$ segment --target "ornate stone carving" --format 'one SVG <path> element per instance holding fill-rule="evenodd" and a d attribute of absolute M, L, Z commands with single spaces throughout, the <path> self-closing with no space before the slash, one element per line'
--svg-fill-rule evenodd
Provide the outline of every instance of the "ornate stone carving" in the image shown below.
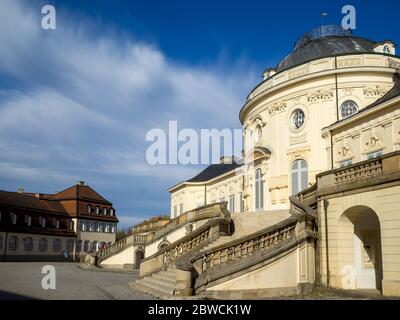
<path fill-rule="evenodd" d="M 386 94 L 389 90 L 388 88 L 383 87 L 379 85 L 375 85 L 377 86 L 364 86 L 363 93 L 364 91 L 364 96 L 367 97 L 379 98 Z"/>
<path fill-rule="evenodd" d="M 375 135 L 370 136 L 365 143 L 364 150 L 365 152 L 369 152 L 380 149 L 381 148 L 385 145 L 384 144 L 381 137 L 379 135 L 373 134 Z"/>
<path fill-rule="evenodd" d="M 273 104 L 269 107 L 269 114 L 271 115 L 285 111 L 287 107 L 287 103 L 282 101 L 281 102 L 277 102 Z"/>
<path fill-rule="evenodd" d="M 360 66 L 362 65 L 362 61 L 361 58 L 350 58 L 348 59 L 339 60 L 338 63 L 338 67 L 351 67 Z"/>
<path fill-rule="evenodd" d="M 329 89 L 321 89 L 323 90 L 319 90 L 309 93 L 307 96 L 308 102 L 311 103 L 315 102 L 328 101 L 333 99 L 333 91 Z"/>
<path fill-rule="evenodd" d="M 389 68 L 400 69 L 400 63 L 394 60 L 389 58 L 388 60 L 388 64 Z"/>
<path fill-rule="evenodd" d="M 351 96 L 353 93 L 353 88 L 344 88 L 343 91 L 344 96 Z"/>
<path fill-rule="evenodd" d="M 345 144 L 338 148 L 337 155 L 339 159 L 348 158 L 352 157 L 353 155 L 352 146 L 348 144 Z"/>

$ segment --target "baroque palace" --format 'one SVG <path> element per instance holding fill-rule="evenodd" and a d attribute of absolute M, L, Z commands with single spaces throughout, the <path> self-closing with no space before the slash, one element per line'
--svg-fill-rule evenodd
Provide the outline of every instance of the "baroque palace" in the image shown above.
<path fill-rule="evenodd" d="M 99 252 L 94 263 L 104 267 L 140 267 L 141 279 L 130 285 L 160 297 L 199 295 L 214 298 L 256 298 L 279 295 L 290 295 L 310 292 L 316 286 L 358 290 L 367 289 L 389 296 L 400 296 L 400 59 L 395 53 L 395 44 L 388 40 L 378 42 L 356 36 L 338 26 L 323 26 L 304 35 L 295 44 L 293 51 L 275 67 L 264 70 L 261 83 L 250 92 L 239 114 L 245 142 L 242 160 L 222 156 L 220 164 L 212 164 L 193 178 L 171 187 L 171 219 L 146 222 L 135 227 L 132 235 Z"/>
<path fill-rule="evenodd" d="M 59 261 L 64 259 L 64 251 L 68 253 L 68 260 L 78 260 L 89 252 L 96 252 L 113 244 L 116 239 L 116 225 L 118 221 L 112 204 L 80 180 L 77 184 L 63 191 L 52 194 L 28 193 L 21 188 L 16 192 L 0 191 L 0 261 Z"/>

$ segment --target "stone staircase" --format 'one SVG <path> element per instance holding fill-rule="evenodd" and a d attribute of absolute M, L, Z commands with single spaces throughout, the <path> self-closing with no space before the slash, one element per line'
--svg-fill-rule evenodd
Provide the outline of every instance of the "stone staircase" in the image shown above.
<path fill-rule="evenodd" d="M 235 228 L 234 234 L 227 236 L 221 236 L 216 240 L 199 250 L 199 252 L 205 251 L 238 239 L 247 235 L 253 233 L 284 220 L 290 216 L 289 210 L 278 210 L 274 211 L 256 212 L 236 213 L 231 215 Z M 169 268 L 165 271 L 160 271 L 151 275 L 138 280 L 134 283 L 129 283 L 129 286 L 135 289 L 145 292 L 162 299 L 172 299 L 175 293 L 176 283 L 176 268 Z"/>
<path fill-rule="evenodd" d="M 174 295 L 176 283 L 176 272 L 177 272 L 175 268 L 169 268 L 165 271 L 160 271 L 150 276 L 147 276 L 133 283 L 129 283 L 130 287 L 152 295 L 161 299 L 166 299 L 170 298 Z"/>

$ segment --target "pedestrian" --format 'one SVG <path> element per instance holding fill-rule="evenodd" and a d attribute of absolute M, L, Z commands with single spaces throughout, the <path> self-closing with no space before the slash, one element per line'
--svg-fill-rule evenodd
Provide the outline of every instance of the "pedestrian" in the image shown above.
<path fill-rule="evenodd" d="M 68 260 L 68 253 L 65 249 L 64 254 L 64 262 L 67 262 Z"/>

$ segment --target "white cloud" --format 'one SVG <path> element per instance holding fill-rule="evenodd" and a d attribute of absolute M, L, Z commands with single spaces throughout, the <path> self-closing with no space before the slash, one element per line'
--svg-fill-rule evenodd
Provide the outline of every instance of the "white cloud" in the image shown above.
<path fill-rule="evenodd" d="M 96 26 L 90 21 L 82 21 L 76 26 L 68 13 L 69 21 L 63 20 L 63 13 L 57 10 L 58 28 L 54 31 L 44 31 L 40 29 L 40 17 L 34 4 L 20 1 L 2 0 L 0 15 L 0 76 L 12 79 L 15 84 L 0 91 L 0 178 L 7 177 L 7 181 L 12 181 L 12 175 L 16 180 L 43 181 L 43 177 L 51 179 L 50 190 L 63 188 L 70 177 L 70 185 L 79 177 L 83 176 L 93 182 L 106 184 L 106 181 L 122 175 L 126 178 L 119 188 L 130 189 L 136 184 L 153 185 L 154 195 L 145 195 L 150 200 L 166 190 L 158 187 L 161 180 L 163 185 L 173 185 L 196 173 L 192 167 L 151 167 L 145 163 L 145 151 L 148 146 L 145 141 L 146 132 L 152 128 L 167 128 L 169 120 L 178 120 L 180 128 L 239 128 L 238 112 L 250 87 L 256 82 L 252 67 L 244 68 L 243 61 L 227 66 L 220 62 L 206 66 L 193 66 L 170 60 L 157 48 L 152 45 L 112 33 L 103 33 L 100 37 L 91 32 Z M 106 198 L 118 194 L 119 190 L 104 188 Z M 126 212 L 136 208 L 126 208 L 123 203 L 117 204 Z M 168 212 L 168 202 L 163 205 Z M 7 185 L 0 185 L 0 188 L 7 189 Z"/>

